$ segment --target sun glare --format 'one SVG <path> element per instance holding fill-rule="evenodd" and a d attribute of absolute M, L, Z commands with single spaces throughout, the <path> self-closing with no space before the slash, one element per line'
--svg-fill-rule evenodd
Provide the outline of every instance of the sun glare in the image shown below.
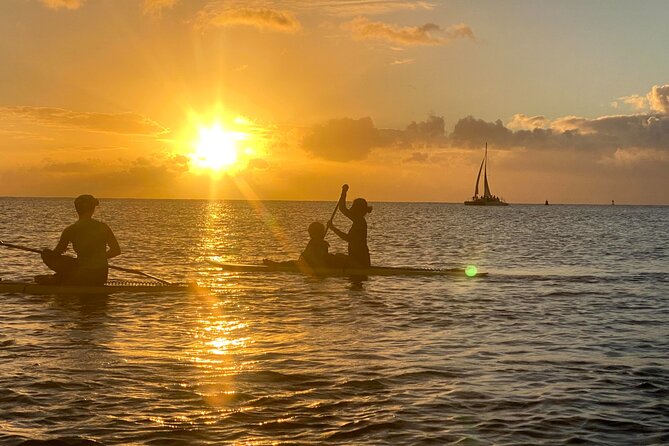
<path fill-rule="evenodd" d="M 194 144 L 195 151 L 190 156 L 191 160 L 195 166 L 204 169 L 210 169 L 216 171 L 229 170 L 238 160 L 241 148 L 240 145 L 241 141 L 246 140 L 248 135 L 244 133 L 228 131 L 217 123 L 210 126 L 201 126 L 198 131 L 198 137 Z"/>

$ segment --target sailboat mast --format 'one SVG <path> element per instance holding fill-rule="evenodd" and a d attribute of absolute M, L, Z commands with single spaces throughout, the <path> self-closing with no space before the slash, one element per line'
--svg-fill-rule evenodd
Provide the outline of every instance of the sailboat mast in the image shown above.
<path fill-rule="evenodd" d="M 487 178 L 487 143 L 486 141 L 485 150 L 485 154 L 484 159 L 485 163 L 484 168 L 484 197 L 488 198 L 493 196 L 492 195 L 489 186 Z"/>

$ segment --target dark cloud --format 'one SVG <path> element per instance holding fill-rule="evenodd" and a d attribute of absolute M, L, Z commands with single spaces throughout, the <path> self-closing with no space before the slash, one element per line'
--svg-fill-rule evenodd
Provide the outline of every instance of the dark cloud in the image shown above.
<path fill-rule="evenodd" d="M 444 136 L 445 132 L 445 125 L 444 118 L 433 115 L 430 115 L 426 121 L 419 122 L 413 121 L 407 126 L 406 131 L 407 135 L 412 138 L 417 138 L 432 139 Z"/>
<path fill-rule="evenodd" d="M 438 158 L 430 156 L 438 148 L 462 148 L 479 149 L 487 143 L 497 148 L 516 149 L 598 151 L 594 156 L 603 157 L 602 151 L 609 153 L 616 149 L 621 149 L 613 160 L 619 164 L 646 161 L 651 158 L 666 163 L 667 158 L 658 154 L 669 149 L 669 113 L 652 112 L 644 114 L 605 116 L 592 119 L 573 116 L 562 117 L 551 121 L 544 116 L 514 115 L 507 126 L 500 119 L 493 122 L 470 116 L 464 117 L 457 122 L 449 134 L 446 129 L 443 117 L 432 114 L 424 121 L 412 121 L 404 130 L 394 129 L 377 129 L 370 118 L 333 120 L 314 128 L 304 141 L 304 147 L 319 157 L 342 161 L 366 158 L 373 148 L 390 148 L 398 150 L 413 150 L 413 154 L 403 160 L 407 162 L 435 162 Z M 661 109 L 669 99 L 669 86 L 655 86 L 647 96 L 654 109 Z"/>
<path fill-rule="evenodd" d="M 155 135 L 166 133 L 167 129 L 146 117 L 135 113 L 113 113 L 79 112 L 59 108 L 47 107 L 19 106 L 10 106 L 8 107 L 0 107 L 0 115 L 19 117 L 24 119 L 31 120 L 47 125 L 62 127 L 73 127 L 93 131 L 124 134 Z"/>
<path fill-rule="evenodd" d="M 537 123 L 548 128 L 540 127 L 523 129 L 514 131 L 506 127 L 501 120 L 489 122 L 469 116 L 458 121 L 450 138 L 451 144 L 469 147 L 480 147 L 486 142 L 501 148 L 520 147 L 546 149 L 566 148 L 585 149 L 611 149 L 617 147 L 636 147 L 669 149 L 669 116 L 660 114 L 636 115 L 606 116 L 593 119 L 574 117 L 567 117 L 548 122 L 542 118 L 534 119 Z"/>
<path fill-rule="evenodd" d="M 66 174 L 59 178 L 65 183 L 77 184 L 81 187 L 95 189 L 103 189 L 113 188 L 121 193 L 143 195 L 159 195 L 170 189 L 179 178 L 188 171 L 189 158 L 179 155 L 162 159 L 141 157 L 111 165 L 94 160 L 75 163 L 53 163 L 44 165 L 46 171 Z"/>
<path fill-rule="evenodd" d="M 371 118 L 366 117 L 357 120 L 348 118 L 330 120 L 323 124 L 312 127 L 302 141 L 303 148 L 321 158 L 337 161 L 346 161 L 366 158 L 372 148 L 377 147 L 384 143 L 378 130 L 374 125 Z"/>
<path fill-rule="evenodd" d="M 459 120 L 456 124 L 450 138 L 453 144 L 470 147 L 480 147 L 484 141 L 494 142 L 500 145 L 508 145 L 512 138 L 512 131 L 506 128 L 501 120 L 493 122 L 487 122 L 483 120 L 474 118 L 473 116 L 468 116 Z"/>

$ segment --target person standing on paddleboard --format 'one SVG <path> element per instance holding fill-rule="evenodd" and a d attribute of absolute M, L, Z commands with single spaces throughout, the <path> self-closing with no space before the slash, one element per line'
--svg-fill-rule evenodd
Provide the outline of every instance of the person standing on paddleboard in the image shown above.
<path fill-rule="evenodd" d="M 327 227 L 348 243 L 348 255 L 344 260 L 344 266 L 351 267 L 367 267 L 371 266 L 369 249 L 367 243 L 367 223 L 364 216 L 372 211 L 372 207 L 367 205 L 367 201 L 363 198 L 356 198 L 349 209 L 346 205 L 346 198 L 349 187 L 344 183 L 338 205 L 338 209 L 348 218 L 352 221 L 352 225 L 347 234 L 334 226 L 332 220 L 328 221 Z"/>
<path fill-rule="evenodd" d="M 92 285 L 102 285 L 106 282 L 108 275 L 108 259 L 120 255 L 121 251 L 117 239 L 108 225 L 92 218 L 94 212 L 99 203 L 97 199 L 91 195 L 81 195 L 74 200 L 74 205 L 78 215 L 78 221 L 64 229 L 57 245 L 53 250 L 44 249 L 41 254 L 43 262 L 56 274 L 35 277 L 36 283 L 47 284 Z M 77 254 L 76 258 L 64 255 L 70 243 Z"/>

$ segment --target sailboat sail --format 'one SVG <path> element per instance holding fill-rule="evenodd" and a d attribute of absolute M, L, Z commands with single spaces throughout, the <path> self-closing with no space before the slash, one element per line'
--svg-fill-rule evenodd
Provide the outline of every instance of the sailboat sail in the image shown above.
<path fill-rule="evenodd" d="M 478 196 L 479 188 L 479 184 L 480 180 L 481 172 L 482 171 L 485 159 L 483 159 L 478 172 L 476 184 L 475 188 L 475 192 L 474 196 L 476 197 Z"/>

